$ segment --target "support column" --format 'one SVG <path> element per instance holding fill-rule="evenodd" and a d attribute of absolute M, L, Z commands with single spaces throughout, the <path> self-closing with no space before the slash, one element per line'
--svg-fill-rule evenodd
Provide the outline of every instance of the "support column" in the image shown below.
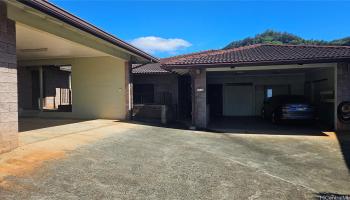
<path fill-rule="evenodd" d="M 131 120 L 132 119 L 133 101 L 133 89 L 132 72 L 132 64 L 129 60 L 128 62 L 125 62 L 125 87 L 126 95 L 125 93 L 126 114 L 126 118 L 127 120 Z"/>
<path fill-rule="evenodd" d="M 40 66 L 39 69 L 39 95 L 40 93 L 39 101 L 38 106 L 39 104 L 39 110 L 42 111 L 43 111 L 44 107 L 44 87 L 43 72 L 43 66 Z"/>
<path fill-rule="evenodd" d="M 195 70 L 191 70 L 192 84 L 192 124 L 197 128 L 206 128 L 207 126 L 208 119 L 207 118 L 207 91 L 206 84 L 206 69 L 193 69 Z"/>
<path fill-rule="evenodd" d="M 16 49 L 16 45 L 15 22 L 7 18 L 7 11 L 6 4 L 2 1 L 0 1 L 0 153 L 6 152 L 12 150 L 18 146 L 18 105 L 17 78 L 17 66 Z"/>
<path fill-rule="evenodd" d="M 350 63 L 338 63 L 337 65 L 335 74 L 336 78 L 336 83 L 335 87 L 336 91 L 335 112 L 335 129 L 338 131 L 349 131 L 350 129 L 350 124 L 346 124 L 341 122 L 338 118 L 338 114 L 337 109 L 340 103 L 344 102 L 345 101 L 350 101 Z"/>

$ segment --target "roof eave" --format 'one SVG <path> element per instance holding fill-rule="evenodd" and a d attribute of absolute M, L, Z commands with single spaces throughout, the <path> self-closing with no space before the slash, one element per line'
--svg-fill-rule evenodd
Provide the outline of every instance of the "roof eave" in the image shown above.
<path fill-rule="evenodd" d="M 276 65 L 301 64 L 324 63 L 345 62 L 350 62 L 350 57 L 348 58 L 330 58 L 310 59 L 292 60 L 270 61 L 248 62 L 239 62 L 234 63 L 230 62 L 222 63 L 209 63 L 187 64 L 174 64 L 162 65 L 163 68 L 167 70 L 178 69 L 199 68 L 208 68 L 229 67 L 234 67 L 255 66 Z"/>
<path fill-rule="evenodd" d="M 172 74 L 172 72 L 133 72 L 133 75 L 165 75 Z"/>
<path fill-rule="evenodd" d="M 32 1 L 24 0 L 16 0 L 25 5 L 40 11 L 48 15 L 64 22 L 81 30 L 91 34 L 99 38 L 119 47 L 126 50 L 151 62 L 159 62 L 159 59 L 153 56 L 148 54 L 137 48 L 121 40 L 110 34 L 77 17 L 50 3 L 46 1 L 30 0 Z"/>

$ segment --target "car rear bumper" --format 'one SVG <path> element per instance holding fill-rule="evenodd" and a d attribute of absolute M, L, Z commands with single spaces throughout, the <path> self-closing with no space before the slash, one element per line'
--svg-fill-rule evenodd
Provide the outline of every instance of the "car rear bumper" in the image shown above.
<path fill-rule="evenodd" d="M 283 120 L 313 120 L 314 118 L 314 114 L 312 113 L 294 112 L 296 113 L 282 113 L 281 118 Z"/>

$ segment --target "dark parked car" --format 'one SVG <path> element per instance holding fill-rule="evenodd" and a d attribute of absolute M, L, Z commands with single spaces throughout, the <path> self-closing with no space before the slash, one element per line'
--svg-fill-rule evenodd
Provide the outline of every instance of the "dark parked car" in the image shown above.
<path fill-rule="evenodd" d="M 315 119 L 315 109 L 311 104 L 304 96 L 296 95 L 280 95 L 271 97 L 264 101 L 262 112 L 262 117 L 265 119 L 270 119 L 273 123 L 277 123 L 286 120 L 296 120 L 311 121 Z"/>

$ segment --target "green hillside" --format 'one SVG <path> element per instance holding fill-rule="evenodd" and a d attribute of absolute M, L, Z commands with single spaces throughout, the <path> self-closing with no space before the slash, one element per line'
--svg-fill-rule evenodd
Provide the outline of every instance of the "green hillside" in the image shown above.
<path fill-rule="evenodd" d="M 274 44 L 283 44 L 304 45 L 329 45 L 346 46 L 350 46 L 350 37 L 329 41 L 319 40 L 310 40 L 304 39 L 296 35 L 285 32 L 279 32 L 271 30 L 268 30 L 260 34 L 258 34 L 254 37 L 249 37 L 242 40 L 234 41 L 232 42 L 223 49 L 225 49 L 238 47 L 261 43 Z"/>

